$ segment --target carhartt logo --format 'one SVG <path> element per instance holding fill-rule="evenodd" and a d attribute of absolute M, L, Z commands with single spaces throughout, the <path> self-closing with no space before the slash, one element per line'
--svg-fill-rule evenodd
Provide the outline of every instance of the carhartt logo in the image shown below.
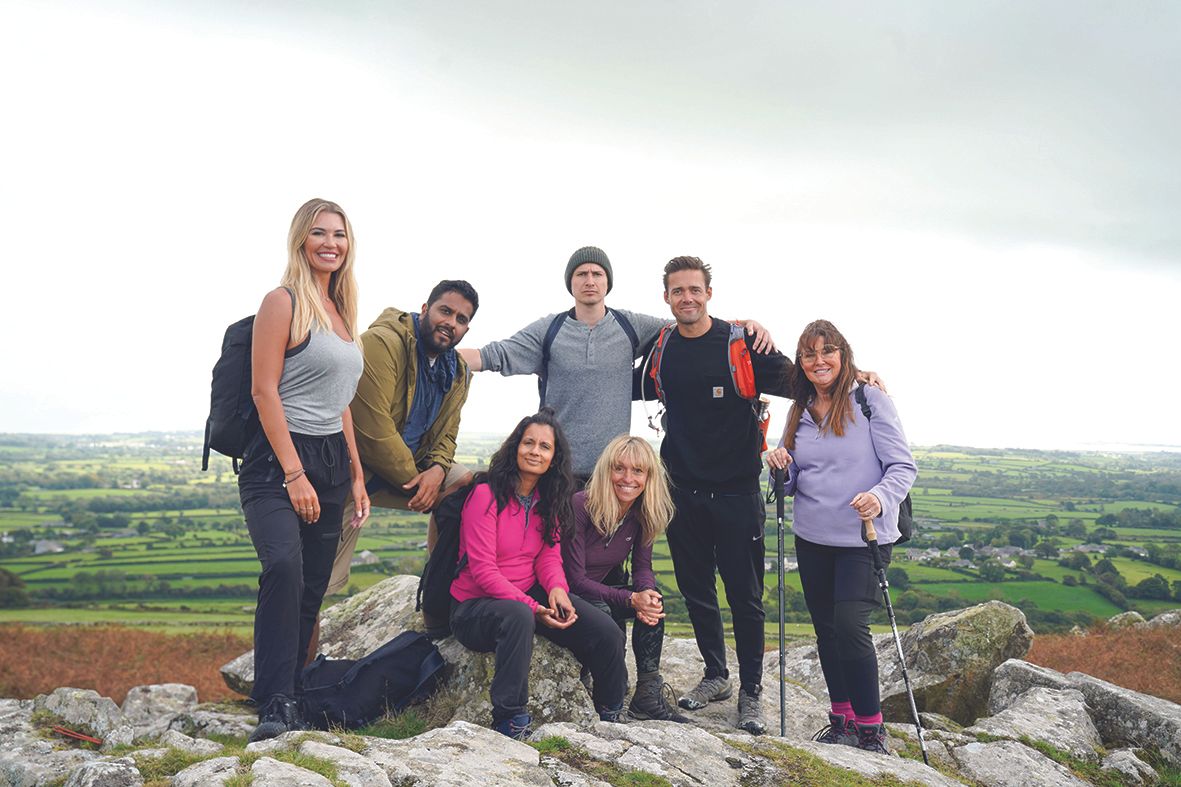
<path fill-rule="evenodd" d="M 716 386 L 712 388 L 712 395 L 714 399 L 723 398 L 724 394 L 724 388 L 721 386 Z"/>

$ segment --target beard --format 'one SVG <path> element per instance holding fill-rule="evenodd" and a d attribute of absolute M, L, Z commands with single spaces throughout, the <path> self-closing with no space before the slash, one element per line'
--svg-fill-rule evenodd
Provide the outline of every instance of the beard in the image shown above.
<path fill-rule="evenodd" d="M 429 355 L 439 355 L 452 348 L 456 341 L 453 334 L 450 339 L 438 337 L 428 314 L 421 314 L 419 320 L 419 338 Z"/>

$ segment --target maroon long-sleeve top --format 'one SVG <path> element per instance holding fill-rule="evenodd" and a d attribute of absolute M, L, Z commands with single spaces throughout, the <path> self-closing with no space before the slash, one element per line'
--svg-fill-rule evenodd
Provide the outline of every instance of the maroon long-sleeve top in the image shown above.
<path fill-rule="evenodd" d="M 575 533 L 561 541 L 563 564 L 571 591 L 588 601 L 603 601 L 612 606 L 627 607 L 630 592 L 657 588 L 652 567 L 652 547 L 641 543 L 642 532 L 639 518 L 633 510 L 628 512 L 620 526 L 610 538 L 603 536 L 594 526 L 586 509 L 586 491 L 579 491 L 572 500 L 575 516 Z M 610 571 L 624 562 L 630 552 L 632 556 L 631 571 L 631 589 L 610 587 L 602 583 Z"/>

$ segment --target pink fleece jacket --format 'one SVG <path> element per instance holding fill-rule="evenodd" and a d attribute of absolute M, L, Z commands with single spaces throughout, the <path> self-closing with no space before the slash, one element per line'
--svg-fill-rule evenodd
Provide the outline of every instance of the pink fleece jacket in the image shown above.
<path fill-rule="evenodd" d="M 488 484 L 478 484 L 463 507 L 460 534 L 459 555 L 461 563 L 465 554 L 468 560 L 451 586 L 451 596 L 460 602 L 485 597 L 516 600 L 526 604 L 535 611 L 539 604 L 524 592 L 539 583 L 548 592 L 557 586 L 569 592 L 559 547 L 546 544 L 543 539 L 543 522 L 534 509 L 527 513 L 515 498 L 510 500 L 504 510 L 498 512 L 494 495 Z"/>

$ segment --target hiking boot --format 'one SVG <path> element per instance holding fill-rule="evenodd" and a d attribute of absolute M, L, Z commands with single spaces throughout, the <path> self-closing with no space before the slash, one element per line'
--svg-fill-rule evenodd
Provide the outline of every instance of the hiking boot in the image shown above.
<path fill-rule="evenodd" d="M 601 706 L 596 709 L 598 713 L 600 721 L 622 724 L 627 724 L 627 717 L 623 707 L 622 700 L 618 705 L 614 707 Z"/>
<path fill-rule="evenodd" d="M 732 685 L 729 679 L 721 676 L 703 678 L 696 687 L 678 700 L 679 707 L 690 710 L 698 710 L 704 708 L 710 702 L 728 699 L 732 694 Z"/>
<path fill-rule="evenodd" d="M 891 754 L 886 742 L 887 736 L 884 724 L 867 724 L 855 723 L 857 739 L 856 747 L 860 749 L 886 755 Z"/>
<path fill-rule="evenodd" d="M 671 687 L 663 681 L 659 673 L 638 675 L 636 691 L 629 705 L 629 713 L 632 718 L 639 720 L 660 720 L 686 723 L 690 721 L 688 717 L 675 710 L 676 704 Z"/>
<path fill-rule="evenodd" d="M 853 724 L 842 714 L 835 714 L 830 712 L 828 715 L 830 723 L 812 736 L 812 740 L 821 743 L 857 746 L 857 734 Z"/>
<path fill-rule="evenodd" d="M 736 727 L 754 735 L 762 735 L 765 731 L 765 725 L 762 719 L 760 704 L 761 686 L 755 683 L 754 685 L 740 689 L 738 701 L 738 718 Z"/>
<path fill-rule="evenodd" d="M 259 724 L 248 738 L 251 743 L 276 737 L 292 729 L 288 724 L 294 719 L 300 717 L 295 701 L 283 695 L 274 695 L 262 706 L 259 712 Z"/>
<path fill-rule="evenodd" d="M 532 733 L 530 726 L 532 720 L 530 715 L 526 713 L 521 713 L 509 718 L 503 719 L 494 723 L 492 728 L 498 732 L 513 739 L 523 741 L 527 739 Z"/>

